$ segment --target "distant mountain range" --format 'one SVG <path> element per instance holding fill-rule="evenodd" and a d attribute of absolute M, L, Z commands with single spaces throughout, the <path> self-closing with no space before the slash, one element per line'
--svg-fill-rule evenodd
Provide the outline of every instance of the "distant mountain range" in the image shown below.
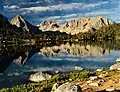
<path fill-rule="evenodd" d="M 26 38 L 30 39 L 30 37 L 35 38 L 37 38 L 38 40 L 42 39 L 40 40 L 55 40 L 66 39 L 68 36 L 68 34 L 64 32 L 55 31 L 57 32 L 55 32 L 50 30 L 46 32 L 44 32 L 41 30 L 36 26 L 34 26 L 31 24 L 20 15 L 15 16 L 11 21 L 12 22 L 7 21 L 9 20 L 1 14 L 0 15 L 0 37 L 5 38 L 5 37 L 9 38 L 8 37 L 12 39 L 12 38 L 16 37 L 14 38 L 19 38 L 23 39 L 21 38 L 25 39 L 23 38 L 27 39 Z"/>
<path fill-rule="evenodd" d="M 108 19 L 105 18 L 100 16 L 96 16 L 98 17 L 90 18 L 85 18 L 75 19 L 68 22 L 67 23 L 58 25 L 58 24 L 52 21 L 48 20 L 46 20 L 40 23 L 42 24 L 39 25 L 39 29 L 44 30 L 42 31 L 51 30 L 55 31 L 59 30 L 61 32 L 65 32 L 69 34 L 73 34 L 71 35 L 77 34 L 81 32 L 85 32 L 96 31 L 94 30 L 101 28 L 99 27 L 107 26 L 111 24 L 113 24 L 113 22 Z"/>
<path fill-rule="evenodd" d="M 113 22 L 108 19 L 107 19 L 103 17 L 99 16 L 92 18 L 83 18 L 72 20 L 64 24 L 58 24 L 55 22 L 51 20 L 46 20 L 40 23 L 40 25 L 36 26 L 34 26 L 31 24 L 20 15 L 18 15 L 14 17 L 11 21 L 12 26 L 13 25 L 17 25 L 15 26 L 20 27 L 29 32 L 37 33 L 41 31 L 41 30 L 44 31 L 56 31 L 65 32 L 69 34 L 73 34 L 71 35 L 77 34 L 81 32 L 83 32 L 96 31 L 94 30 L 101 28 L 99 27 L 107 26 L 113 24 Z"/>
<path fill-rule="evenodd" d="M 35 26 L 31 24 L 25 19 L 24 18 L 23 16 L 19 15 L 15 16 L 9 23 L 8 19 L 1 14 L 0 15 L 0 28 L 4 28 L 11 29 L 12 27 L 12 31 L 14 29 L 18 31 L 19 32 L 21 31 L 30 33 L 35 34 L 40 34 L 44 36 L 44 35 L 47 36 L 55 36 L 60 34 L 62 35 L 66 33 L 65 37 L 66 36 L 68 35 L 66 34 L 73 34 L 71 35 L 78 34 L 81 32 L 91 32 L 96 30 L 102 27 L 107 26 L 108 26 L 114 23 L 115 22 L 110 21 L 110 20 L 103 17 L 99 16 L 92 18 L 83 18 L 72 20 L 64 24 L 58 24 L 55 22 L 51 20 L 46 20 L 40 23 L 40 25 Z"/>

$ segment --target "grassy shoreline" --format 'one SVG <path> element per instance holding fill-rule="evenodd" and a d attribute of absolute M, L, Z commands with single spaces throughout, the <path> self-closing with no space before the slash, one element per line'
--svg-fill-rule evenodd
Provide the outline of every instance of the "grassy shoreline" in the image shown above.
<path fill-rule="evenodd" d="M 0 91 L 1 92 L 30 92 L 28 91 L 35 92 L 50 92 L 52 88 L 52 86 L 56 83 L 60 84 L 60 85 L 67 82 L 79 81 L 83 81 L 90 77 L 91 76 L 97 76 L 97 75 L 101 73 L 99 72 L 93 71 L 89 71 L 83 70 L 85 71 L 77 72 L 72 72 L 65 74 L 56 74 L 51 78 L 49 80 L 45 80 L 38 83 L 31 83 L 19 85 L 16 85 L 11 88 L 2 88 Z M 106 71 L 109 71 L 105 69 L 103 69 Z"/>
<path fill-rule="evenodd" d="M 45 92 L 43 91 L 47 92 L 51 92 L 49 91 L 51 90 L 54 83 L 57 83 L 62 84 L 66 82 L 74 81 L 75 80 L 87 78 L 91 75 L 95 75 L 95 72 L 81 71 L 83 72 L 71 72 L 67 74 L 63 75 L 65 74 L 58 74 L 54 75 L 51 79 L 39 82 L 40 83 L 31 83 L 19 85 L 16 85 L 11 88 L 2 88 L 0 91 L 1 92 L 28 92 L 32 90 L 32 91 L 37 92 Z"/>

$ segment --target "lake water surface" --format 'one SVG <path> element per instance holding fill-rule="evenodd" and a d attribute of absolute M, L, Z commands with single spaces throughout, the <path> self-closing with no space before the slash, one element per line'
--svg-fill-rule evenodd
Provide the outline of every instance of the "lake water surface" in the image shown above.
<path fill-rule="evenodd" d="M 101 45 L 93 44 L 85 44 L 75 43 L 65 42 L 63 43 L 59 43 L 55 44 L 51 43 L 42 44 L 42 43 L 36 46 L 24 45 L 18 45 L 20 46 L 12 45 L 1 45 L 0 64 L 0 88 L 5 87 L 11 87 L 12 85 L 19 84 L 27 83 L 28 78 L 30 73 L 32 72 L 41 71 L 58 71 L 56 70 L 63 72 L 71 71 L 75 71 L 75 66 L 79 66 L 83 68 L 88 70 L 92 70 L 105 67 L 108 68 L 113 64 L 117 63 L 115 61 L 120 55 L 119 48 L 115 47 L 117 46 L 120 47 L 117 44 L 111 48 L 112 47 L 107 45 L 109 44 L 99 44 Z"/>

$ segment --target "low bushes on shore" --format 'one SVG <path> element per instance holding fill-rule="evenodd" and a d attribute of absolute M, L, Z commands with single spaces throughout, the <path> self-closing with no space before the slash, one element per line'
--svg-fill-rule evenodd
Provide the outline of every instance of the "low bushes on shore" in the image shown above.
<path fill-rule="evenodd" d="M 51 79 L 42 81 L 38 83 L 31 83 L 20 85 L 13 86 L 12 88 L 4 88 L 0 90 L 0 92 L 50 92 L 52 88 L 53 84 L 57 83 L 62 84 L 66 82 L 73 81 L 77 79 L 82 79 L 87 78 L 91 75 L 95 75 L 95 73 L 93 72 L 83 71 L 81 72 L 71 72 L 67 74 L 58 74 L 54 75 Z"/>

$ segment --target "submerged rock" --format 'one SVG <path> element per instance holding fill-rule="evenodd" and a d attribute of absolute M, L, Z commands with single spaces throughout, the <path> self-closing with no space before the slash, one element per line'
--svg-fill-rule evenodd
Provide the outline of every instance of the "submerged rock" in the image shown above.
<path fill-rule="evenodd" d="M 74 83 L 70 83 L 68 82 L 64 84 L 63 84 L 60 86 L 54 91 L 51 92 L 82 92 L 82 90 L 80 86 Z"/>
<path fill-rule="evenodd" d="M 75 70 L 82 71 L 83 69 L 83 68 L 79 66 L 75 66 Z"/>
<path fill-rule="evenodd" d="M 36 73 L 30 75 L 29 80 L 33 82 L 40 82 L 41 81 L 50 79 L 52 76 L 52 75 L 45 73 L 44 73 L 40 71 Z"/>

